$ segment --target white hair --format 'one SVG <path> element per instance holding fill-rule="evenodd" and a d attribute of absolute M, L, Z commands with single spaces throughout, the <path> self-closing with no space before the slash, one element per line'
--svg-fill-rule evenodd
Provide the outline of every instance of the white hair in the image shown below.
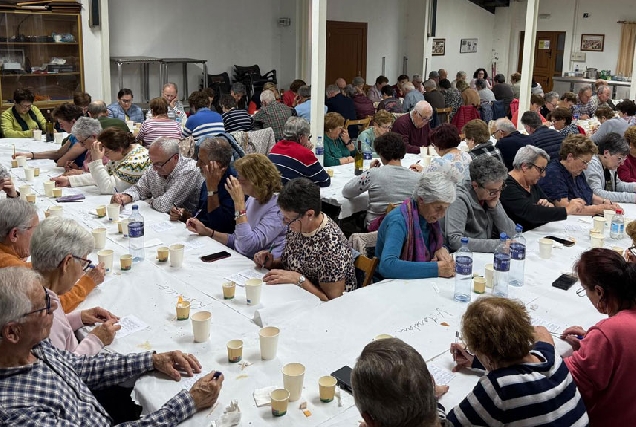
<path fill-rule="evenodd" d="M 72 127 L 71 133 L 80 140 L 86 139 L 92 136 L 96 136 L 100 134 L 102 130 L 101 124 L 98 120 L 94 118 L 84 117 L 79 117 Z"/>
<path fill-rule="evenodd" d="M 456 185 L 461 180 L 462 176 L 457 169 L 453 167 L 450 163 L 445 162 L 439 170 L 434 172 L 424 173 L 418 182 L 414 190 L 413 195 L 415 199 L 420 199 L 425 203 L 432 203 L 437 202 L 452 203 L 456 197 Z"/>
<path fill-rule="evenodd" d="M 532 165 L 536 163 L 538 157 L 544 157 L 549 163 L 550 157 L 546 151 L 540 148 L 531 145 L 527 145 L 519 149 L 516 154 L 513 161 L 513 167 L 518 170 L 522 168 L 523 165 Z"/>
<path fill-rule="evenodd" d="M 411 116 L 412 115 L 416 112 L 417 112 L 423 115 L 426 113 L 430 113 L 432 115 L 433 111 L 432 107 L 427 101 L 423 100 L 421 100 L 416 103 L 411 112 Z"/>
<path fill-rule="evenodd" d="M 271 90 L 264 90 L 260 95 L 261 104 L 268 105 L 276 100 L 275 95 Z"/>
<path fill-rule="evenodd" d="M 517 130 L 513 123 L 508 119 L 506 118 L 501 118 L 496 120 L 496 129 L 498 130 L 502 130 L 508 133 L 511 133 L 516 131 Z"/>
<path fill-rule="evenodd" d="M 31 260 L 33 269 L 41 273 L 49 272 L 56 269 L 66 256 L 71 255 L 82 257 L 91 252 L 94 246 L 94 240 L 91 233 L 74 220 L 66 218 L 56 217 L 52 217 L 44 220 L 36 229 L 32 236 L 30 246 Z"/>
<path fill-rule="evenodd" d="M 8 323 L 14 321 L 22 322 L 26 319 L 20 317 L 30 311 L 33 305 L 28 295 L 31 290 L 42 285 L 43 279 L 41 275 L 31 269 L 20 267 L 9 267 L 0 269 L 0 331 Z"/>
<path fill-rule="evenodd" d="M 437 86 L 435 80 L 429 79 L 423 83 L 423 87 L 426 89 L 435 89 Z"/>
<path fill-rule="evenodd" d="M 612 90 L 610 86 L 606 85 L 602 85 L 598 87 L 597 91 L 597 95 L 601 95 L 606 91 L 607 91 L 611 92 Z"/>
<path fill-rule="evenodd" d="M 173 156 L 179 153 L 179 141 L 178 139 L 166 137 L 159 137 L 150 145 L 159 147 L 163 153 L 169 156 Z"/>
<path fill-rule="evenodd" d="M 0 201 L 0 241 L 5 239 L 12 229 L 17 228 L 26 229 L 30 224 L 33 218 L 37 216 L 37 212 L 33 205 L 23 200 L 16 198 L 8 198 Z"/>
<path fill-rule="evenodd" d="M 413 83 L 411 82 L 407 82 L 403 84 L 403 88 L 405 92 L 407 92 L 415 90 L 415 87 Z"/>

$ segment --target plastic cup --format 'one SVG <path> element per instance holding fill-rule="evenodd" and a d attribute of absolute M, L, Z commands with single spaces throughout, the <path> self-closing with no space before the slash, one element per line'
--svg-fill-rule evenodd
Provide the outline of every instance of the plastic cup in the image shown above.
<path fill-rule="evenodd" d="M 132 255 L 130 254 L 125 254 L 120 256 L 120 267 L 122 271 L 127 271 L 131 270 L 132 266 Z"/>
<path fill-rule="evenodd" d="M 23 186 L 19 186 L 18 191 L 20 192 L 20 196 L 21 200 L 26 200 L 27 195 L 31 194 L 32 190 L 30 185 L 21 185 Z"/>
<path fill-rule="evenodd" d="M 158 262 L 163 263 L 167 262 L 168 260 L 170 251 L 168 247 L 161 247 L 157 249 L 157 258 Z"/>
<path fill-rule="evenodd" d="M 128 237 L 128 225 L 130 221 L 129 219 L 122 219 L 119 224 L 119 226 L 124 237 Z"/>
<path fill-rule="evenodd" d="M 25 167 L 24 169 L 26 182 L 27 181 L 29 181 L 29 182 L 34 180 L 34 169 L 29 167 Z"/>
<path fill-rule="evenodd" d="M 58 144 L 61 144 L 63 141 L 64 137 L 63 133 L 58 132 L 54 134 L 54 142 Z"/>
<path fill-rule="evenodd" d="M 95 249 L 100 250 L 104 248 L 105 247 L 106 239 L 106 228 L 101 227 L 103 228 L 99 228 L 93 229 L 92 233 L 94 238 L 94 243 Z"/>
<path fill-rule="evenodd" d="M 333 177 L 334 173 L 334 170 L 330 168 L 326 168 L 328 169 L 325 169 L 327 173 L 330 177 Z"/>
<path fill-rule="evenodd" d="M 62 193 L 62 188 L 53 188 L 52 193 L 53 198 L 57 198 L 62 197 L 63 191 Z"/>
<path fill-rule="evenodd" d="M 432 156 L 428 155 L 424 155 L 423 157 L 422 155 L 422 160 L 420 161 L 420 165 L 425 168 L 429 166 L 431 162 Z"/>
<path fill-rule="evenodd" d="M 492 288 L 493 286 L 494 272 L 494 268 L 493 264 L 486 264 L 485 267 L 485 276 L 484 274 L 485 280 L 485 284 L 487 288 Z"/>
<path fill-rule="evenodd" d="M 96 207 L 96 211 L 97 215 L 98 218 L 102 218 L 106 216 L 106 206 L 104 205 L 100 205 Z"/>
<path fill-rule="evenodd" d="M 121 206 L 120 204 L 110 204 L 107 206 L 107 210 L 109 221 L 116 221 L 119 219 L 119 215 Z"/>
<path fill-rule="evenodd" d="M 335 394 L 335 388 L 337 383 L 337 379 L 332 376 L 323 376 L 318 380 L 319 387 L 319 391 L 320 401 L 326 403 L 333 401 Z"/>
<path fill-rule="evenodd" d="M 256 305 L 260 303 L 262 287 L 262 279 L 250 279 L 246 281 L 245 288 L 247 304 L 250 305 Z"/>
<path fill-rule="evenodd" d="M 53 190 L 55 187 L 55 182 L 51 181 L 45 181 L 43 184 L 43 186 L 46 198 L 47 197 L 52 197 L 53 195 Z"/>
<path fill-rule="evenodd" d="M 593 228 L 596 231 L 602 233 L 604 232 L 604 228 L 606 221 L 607 220 L 603 217 L 594 217 L 593 222 L 594 225 Z"/>
<path fill-rule="evenodd" d="M 228 362 L 233 363 L 237 363 L 242 360 L 243 340 L 232 340 L 227 343 L 228 358 Z"/>
<path fill-rule="evenodd" d="M 40 174 L 40 169 L 39 167 L 34 167 L 36 168 L 33 168 L 35 178 L 36 176 L 37 178 Z"/>
<path fill-rule="evenodd" d="M 186 320 L 189 318 L 190 312 L 191 303 L 188 301 L 182 301 L 177 303 L 176 308 L 176 314 L 177 320 Z"/>
<path fill-rule="evenodd" d="M 193 330 L 194 340 L 195 342 L 200 343 L 204 342 L 208 340 L 210 335 L 211 312 L 207 311 L 201 311 L 192 315 L 191 318 Z"/>
<path fill-rule="evenodd" d="M 478 276 L 473 279 L 473 289 L 474 293 L 479 294 L 483 294 L 485 293 L 486 285 L 486 281 L 485 277 Z"/>
<path fill-rule="evenodd" d="M 225 300 L 229 300 L 234 298 L 235 294 L 236 284 L 233 282 L 226 282 L 222 284 L 223 291 L 223 295 Z"/>
<path fill-rule="evenodd" d="M 49 214 L 49 215 L 55 217 L 62 217 L 63 215 L 63 207 L 61 206 L 52 206 L 48 208 Z"/>
<path fill-rule="evenodd" d="M 41 141 L 42 139 L 42 130 L 38 129 L 34 129 L 36 130 L 33 130 L 33 139 L 36 141 Z"/>
<path fill-rule="evenodd" d="M 290 395 L 289 391 L 285 389 L 277 389 L 272 391 L 270 395 L 271 401 L 271 409 L 273 417 L 278 417 L 282 416 L 286 414 Z"/>
<path fill-rule="evenodd" d="M 426 146 L 422 146 L 424 147 L 420 147 L 420 156 L 423 157 L 427 155 L 428 155 L 428 147 Z"/>
<path fill-rule="evenodd" d="M 609 228 L 611 225 L 611 223 L 616 212 L 613 210 L 604 210 L 604 216 L 606 224 Z"/>
<path fill-rule="evenodd" d="M 26 197 L 26 201 L 30 203 L 35 204 L 36 202 L 36 195 L 34 194 L 28 194 Z"/>
<path fill-rule="evenodd" d="M 392 338 L 392 336 L 388 334 L 380 334 L 375 337 L 374 337 L 373 341 L 376 341 L 385 339 Z"/>
<path fill-rule="evenodd" d="M 598 233 L 596 234 L 592 234 L 591 239 L 591 248 L 603 248 L 604 244 L 604 237 L 602 234 Z"/>
<path fill-rule="evenodd" d="M 279 339 L 280 329 L 272 326 L 262 328 L 259 332 L 261 359 L 266 360 L 271 360 L 275 358 L 277 353 L 278 337 Z"/>
<path fill-rule="evenodd" d="M 170 266 L 175 268 L 179 268 L 183 265 L 184 249 L 184 244 L 174 244 L 169 247 Z"/>
<path fill-rule="evenodd" d="M 16 158 L 18 167 L 24 167 L 26 166 L 27 158 L 24 156 L 17 156 Z"/>
<path fill-rule="evenodd" d="M 130 130 L 132 133 L 132 131 L 134 127 L 134 121 L 128 120 L 130 121 L 126 121 L 126 123 Z"/>
<path fill-rule="evenodd" d="M 624 251 L 623 248 L 622 248 L 618 246 L 612 246 L 612 248 L 611 249 L 621 255 L 623 255 Z"/>
<path fill-rule="evenodd" d="M 282 368 L 284 388 L 290 392 L 289 401 L 292 402 L 299 400 L 301 396 L 302 392 L 305 369 L 305 366 L 300 363 L 289 363 Z"/>
<path fill-rule="evenodd" d="M 539 249 L 540 253 L 539 254 L 541 259 L 547 259 L 551 258 L 552 251 L 553 245 L 553 241 L 550 239 L 543 238 L 539 240 Z"/>
<path fill-rule="evenodd" d="M 112 271 L 113 263 L 113 250 L 102 250 L 97 253 L 98 257 L 98 262 L 100 263 L 104 263 L 106 273 L 110 272 Z"/>

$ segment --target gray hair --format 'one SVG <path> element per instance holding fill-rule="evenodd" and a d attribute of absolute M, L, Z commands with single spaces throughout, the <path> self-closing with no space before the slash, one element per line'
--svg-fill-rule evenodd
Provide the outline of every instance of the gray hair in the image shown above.
<path fill-rule="evenodd" d="M 0 164 L 0 179 L 9 178 L 11 178 L 11 174 L 10 173 L 4 166 Z"/>
<path fill-rule="evenodd" d="M 169 87 L 173 87 L 176 93 L 177 91 L 178 93 L 178 88 L 176 83 L 172 82 L 168 82 L 162 86 L 162 93 L 163 91 L 163 90 Z"/>
<path fill-rule="evenodd" d="M 365 79 L 360 76 L 357 76 L 352 79 L 352 85 L 355 87 L 359 86 L 363 86 L 365 83 Z"/>
<path fill-rule="evenodd" d="M 531 111 L 525 111 L 520 119 L 520 120 L 523 125 L 526 125 L 533 129 L 536 129 L 543 125 L 540 117 L 538 113 Z"/>
<path fill-rule="evenodd" d="M 519 149 L 516 154 L 513 161 L 513 165 L 514 169 L 519 170 L 524 166 L 529 166 L 534 165 L 539 157 L 544 157 L 549 163 L 550 157 L 546 151 L 540 148 L 531 145 L 527 145 Z"/>
<path fill-rule="evenodd" d="M 333 93 L 338 93 L 340 92 L 340 88 L 335 84 L 331 84 L 327 86 L 325 91 L 327 96 L 328 96 Z"/>
<path fill-rule="evenodd" d="M 235 82 L 237 83 L 233 83 L 230 90 L 236 94 L 240 94 L 245 95 L 246 93 L 246 88 L 244 84 L 239 82 Z"/>
<path fill-rule="evenodd" d="M 54 217 L 50 217 L 41 222 L 34 232 L 31 241 L 30 246 L 31 260 L 33 269 L 40 273 L 44 273 L 56 270 L 66 256 L 71 255 L 82 257 L 91 252 L 94 247 L 94 240 L 91 233 L 74 220 L 68 218 Z"/>
<path fill-rule="evenodd" d="M 487 88 L 487 84 L 485 79 L 477 79 L 475 84 L 478 89 L 485 89 Z"/>
<path fill-rule="evenodd" d="M 610 86 L 606 85 L 602 85 L 598 87 L 597 91 L 597 95 L 601 95 L 606 91 L 607 91 L 611 92 L 612 90 Z"/>
<path fill-rule="evenodd" d="M 432 115 L 433 111 L 432 107 L 427 101 L 423 100 L 422 101 L 418 101 L 413 108 L 413 109 L 410 114 L 414 114 L 414 112 L 417 112 L 423 115 L 426 113 L 431 113 Z"/>
<path fill-rule="evenodd" d="M 589 90 L 590 91 L 592 91 L 592 86 L 590 85 L 587 85 L 583 86 L 579 89 L 578 94 L 581 94 Z"/>
<path fill-rule="evenodd" d="M 311 87 L 306 85 L 304 85 L 299 88 L 297 92 L 298 96 L 307 99 L 311 98 Z"/>
<path fill-rule="evenodd" d="M 513 123 L 508 119 L 506 118 L 501 118 L 496 120 L 496 129 L 499 130 L 506 131 L 504 132 L 510 133 L 514 132 L 517 130 Z"/>
<path fill-rule="evenodd" d="M 22 315 L 32 310 L 33 304 L 29 297 L 29 292 L 37 287 L 41 286 L 44 280 L 41 275 L 31 269 L 20 267 L 8 267 L 0 269 L 0 331 L 8 323 L 14 321 L 21 323 L 26 319 Z"/>
<path fill-rule="evenodd" d="M 559 99 L 559 95 L 557 92 L 553 91 L 546 93 L 544 96 L 545 101 L 548 102 L 553 103 L 553 100 L 557 100 Z"/>
<path fill-rule="evenodd" d="M 461 178 L 460 172 L 449 163 L 444 163 L 439 171 L 424 173 L 417 183 L 413 192 L 413 198 L 420 199 L 425 203 L 432 203 L 436 202 L 453 203 L 456 197 L 456 186 Z"/>
<path fill-rule="evenodd" d="M 232 160 L 232 147 L 226 139 L 222 137 L 205 138 L 200 144 L 198 154 L 203 150 L 207 152 L 209 160 L 218 162 L 223 167 L 229 166 Z"/>
<path fill-rule="evenodd" d="M 178 139 L 166 137 L 160 137 L 155 140 L 151 145 L 158 147 L 165 154 L 169 156 L 173 156 L 179 153 L 179 141 Z"/>
<path fill-rule="evenodd" d="M 388 338 L 370 342 L 362 351 L 351 373 L 351 384 L 355 403 L 361 414 L 365 413 L 376 421 L 380 426 L 436 425 L 438 417 L 434 385 L 424 359 L 413 347 L 397 338 Z"/>
<path fill-rule="evenodd" d="M 302 136 L 309 135 L 310 131 L 310 125 L 308 121 L 301 117 L 295 116 L 289 117 L 284 126 L 283 133 L 285 140 L 299 142 Z"/>
<path fill-rule="evenodd" d="M 627 155 L 630 151 L 629 145 L 622 135 L 618 133 L 614 132 L 610 132 L 602 137 L 598 142 L 598 152 L 601 156 L 606 150 L 609 151 L 610 155 Z"/>
<path fill-rule="evenodd" d="M 276 100 L 275 95 L 271 90 L 263 90 L 260 95 L 260 99 L 261 103 L 265 105 L 269 105 L 270 104 Z"/>
<path fill-rule="evenodd" d="M 415 87 L 413 83 L 411 82 L 407 82 L 403 84 L 403 89 L 406 93 L 407 92 L 415 90 Z"/>
<path fill-rule="evenodd" d="M 469 168 L 471 180 L 477 182 L 478 186 L 483 186 L 489 183 L 500 181 L 504 181 L 508 175 L 508 171 L 505 165 L 495 157 L 489 156 L 477 156 L 470 164 Z"/>
<path fill-rule="evenodd" d="M 11 230 L 15 228 L 24 229 L 28 228 L 34 217 L 37 216 L 37 211 L 33 205 L 25 201 L 18 198 L 7 198 L 0 201 L 0 241 L 3 241 L 7 237 Z"/>
<path fill-rule="evenodd" d="M 356 95 L 357 91 L 355 87 L 351 84 L 347 84 L 344 89 L 344 92 L 346 96 L 352 98 Z"/>
<path fill-rule="evenodd" d="M 107 107 L 104 101 L 102 100 L 97 100 L 90 103 L 87 110 L 90 115 L 96 117 L 100 115 L 101 114 L 106 113 L 108 112 Z"/>
<path fill-rule="evenodd" d="M 437 86 L 435 80 L 429 79 L 423 83 L 423 87 L 426 89 L 435 89 Z"/>
<path fill-rule="evenodd" d="M 414 74 L 412 77 L 412 82 L 416 82 L 416 81 L 421 83 L 422 81 L 422 79 L 421 75 L 417 74 Z"/>
<path fill-rule="evenodd" d="M 460 71 L 456 73 L 456 79 L 458 80 L 462 80 L 466 78 L 467 76 L 466 72 L 464 71 Z"/>
<path fill-rule="evenodd" d="M 100 134 L 102 130 L 101 124 L 98 120 L 94 118 L 84 117 L 79 117 L 73 126 L 71 132 L 74 136 L 80 140 L 84 140 L 92 136 L 96 136 Z"/>

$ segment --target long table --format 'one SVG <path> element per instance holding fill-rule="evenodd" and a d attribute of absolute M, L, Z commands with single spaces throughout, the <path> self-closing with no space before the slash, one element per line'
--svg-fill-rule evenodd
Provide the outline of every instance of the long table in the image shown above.
<path fill-rule="evenodd" d="M 157 213 L 142 201 L 139 208 L 146 220 L 146 241 L 158 239 L 165 244 L 180 242 L 187 244 L 184 266 L 178 270 L 154 261 L 155 248 L 146 248 L 146 259 L 127 272 L 121 272 L 116 266 L 105 282 L 90 294 L 80 309 L 99 305 L 119 315 L 135 314 L 151 327 L 117 340 L 107 349 L 124 353 L 151 350 L 162 351 L 178 349 L 195 354 L 203 364 L 205 372 L 216 368 L 224 373 L 226 380 L 216 409 L 199 413 L 182 425 L 192 426 L 209 425 L 231 400 L 237 399 L 243 415 L 243 425 L 328 426 L 357 426 L 360 418 L 349 394 L 342 392 L 342 402 L 320 403 L 318 396 L 317 379 L 345 365 L 353 366 L 362 348 L 378 334 L 386 333 L 403 339 L 419 350 L 431 368 L 449 374 L 453 361 L 448 351 L 468 304 L 453 301 L 454 279 L 386 280 L 355 291 L 324 304 L 312 295 L 292 285 L 265 286 L 260 306 L 247 307 L 243 290 L 238 287 L 235 300 L 224 301 L 220 287 L 225 277 L 254 266 L 252 262 L 233 251 L 230 258 L 210 264 L 199 262 L 200 255 L 227 249 L 213 240 L 193 235 L 180 223 L 168 223 L 167 215 Z M 571 217 L 564 221 L 549 224 L 525 233 L 527 248 L 524 287 L 510 289 L 510 297 L 519 299 L 526 305 L 535 323 L 546 325 L 556 335 L 567 325 L 589 327 L 603 318 L 585 297 L 577 296 L 578 283 L 565 292 L 550 285 L 563 272 L 569 272 L 580 253 L 590 247 L 588 231 L 592 226 L 591 217 Z M 301 362 L 307 367 L 303 393 L 312 414 L 307 419 L 293 402 L 286 417 L 274 419 L 268 407 L 256 408 L 252 395 L 255 389 L 282 385 L 281 367 L 288 362 Z M 80 190 L 87 196 L 83 202 L 64 204 L 64 215 L 75 219 L 88 228 L 106 226 L 108 230 L 107 247 L 118 255 L 127 252 L 127 242 L 105 219 L 97 219 L 90 213 L 97 205 L 107 203 L 110 196 L 99 195 L 95 186 L 78 189 L 64 189 L 65 194 Z M 147 412 L 155 410 L 191 381 L 174 382 L 159 375 L 143 375 L 135 384 L 134 396 Z M 175 321 L 174 308 L 178 294 L 194 302 L 192 312 L 207 310 L 212 311 L 212 333 L 209 342 L 194 344 L 190 321 Z M 261 325 L 274 325 L 281 329 L 277 359 L 269 361 L 260 361 L 258 331 Z M 450 411 L 474 386 L 478 377 L 460 373 L 451 376 L 449 393 L 440 400 Z M 52 144 L 23 140 L 0 140 L 0 162 L 7 167 L 14 142 L 18 150 L 41 151 L 51 148 Z M 573 237 L 577 243 L 571 248 L 555 246 L 550 260 L 539 259 L 538 240 L 547 235 Z M 56 202 L 42 196 L 42 181 L 61 172 L 52 162 L 38 161 L 43 172 L 32 185 L 38 193 L 37 206 L 39 213 Z M 243 357 L 252 364 L 244 368 L 227 362 L 226 341 L 241 338 L 244 342 Z M 485 264 L 492 262 L 492 254 L 476 253 L 473 272 L 483 273 Z M 630 247 L 629 239 L 611 240 L 606 229 L 606 246 Z M 24 174 L 20 167 L 12 170 L 17 185 L 23 184 Z M 636 205 L 624 205 L 627 219 L 636 218 Z M 557 351 L 564 355 L 569 351 L 568 345 L 556 338 Z M 473 300 L 482 296 L 472 294 Z"/>

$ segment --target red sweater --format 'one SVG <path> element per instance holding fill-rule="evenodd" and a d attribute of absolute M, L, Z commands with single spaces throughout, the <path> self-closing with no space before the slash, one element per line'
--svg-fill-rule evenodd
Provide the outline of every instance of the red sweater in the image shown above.
<path fill-rule="evenodd" d="M 618 176 L 622 182 L 636 182 L 636 158 L 629 153 L 626 158 L 624 163 L 618 169 Z"/>
<path fill-rule="evenodd" d="M 396 119 L 391 130 L 401 135 L 406 146 L 407 153 L 420 154 L 420 147 L 429 145 L 428 136 L 430 132 L 430 126 L 428 123 L 423 127 L 419 129 L 415 127 L 409 113 L 407 113 Z"/>
<path fill-rule="evenodd" d="M 588 412 L 591 427 L 612 425 L 621 426 L 634 425 L 636 418 L 636 369 L 636 351 L 634 345 L 634 332 L 636 328 L 636 309 L 621 311 L 612 317 L 603 320 L 591 327 L 581 342 L 581 348 L 565 360 L 582 396 Z"/>

